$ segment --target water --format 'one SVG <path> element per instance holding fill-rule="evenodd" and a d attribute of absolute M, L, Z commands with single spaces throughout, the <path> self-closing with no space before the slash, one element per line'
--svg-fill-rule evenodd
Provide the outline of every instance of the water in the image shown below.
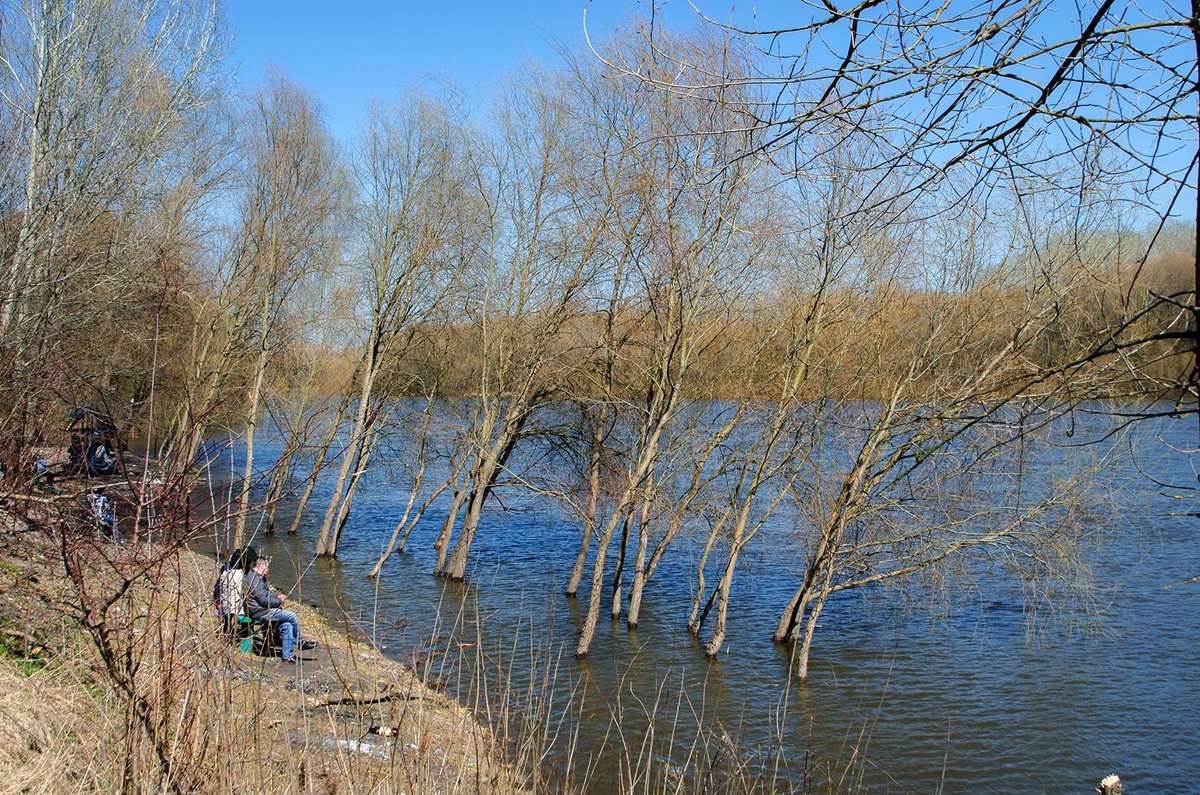
<path fill-rule="evenodd" d="M 374 581 L 366 577 L 407 498 L 382 467 L 361 488 L 337 562 L 314 561 L 312 526 L 296 537 L 256 538 L 276 559 L 271 572 L 276 583 L 368 635 L 398 659 L 420 662 L 486 717 L 497 719 L 505 707 L 541 716 L 540 730 L 560 732 L 559 751 L 546 768 L 564 768 L 565 738 L 577 737 L 572 769 L 594 765 L 585 787 L 595 793 L 628 787 L 638 759 L 651 761 L 656 775 L 695 791 L 736 773 L 728 749 L 736 749 L 743 775 L 764 789 L 810 786 L 814 791 L 1086 793 L 1107 773 L 1119 772 L 1129 793 L 1196 792 L 1200 787 L 1200 584 L 1184 582 L 1200 574 L 1195 545 L 1197 499 L 1191 492 L 1147 483 L 1147 472 L 1163 481 L 1196 484 L 1182 450 L 1194 439 L 1194 422 L 1164 421 L 1142 427 L 1136 462 L 1111 467 L 1102 489 L 1117 491 L 1116 508 L 1086 552 L 1103 585 L 1093 618 L 1042 601 L 1035 617 L 1020 583 L 993 570 L 976 571 L 976 587 L 945 605 L 917 586 L 902 600 L 886 589 L 839 595 L 822 615 L 807 681 L 797 685 L 789 675 L 789 655 L 769 640 L 775 619 L 795 584 L 787 556 L 756 548 L 741 565 L 728 638 L 719 659 L 710 662 L 685 630 L 697 542 L 682 541 L 654 576 L 638 631 L 603 617 L 589 660 L 571 658 L 586 601 L 586 585 L 578 603 L 561 595 L 572 564 L 579 530 L 554 504 L 542 498 L 506 496 L 487 511 L 466 585 L 431 577 L 435 556 L 431 546 L 442 516 L 436 510 Z M 317 495 L 308 522 L 317 524 L 325 507 Z M 485 700 L 474 674 L 491 683 Z"/>

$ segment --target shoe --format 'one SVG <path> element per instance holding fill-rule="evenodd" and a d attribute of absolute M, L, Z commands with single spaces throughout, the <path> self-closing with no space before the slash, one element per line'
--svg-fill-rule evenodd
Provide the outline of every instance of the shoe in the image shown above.
<path fill-rule="evenodd" d="M 310 650 L 318 647 L 319 643 L 315 641 L 308 640 L 304 640 L 300 645 L 301 650 Z"/>
<path fill-rule="evenodd" d="M 281 658 L 282 662 L 286 663 L 295 664 L 298 662 L 298 658 L 294 656 L 290 658 Z"/>

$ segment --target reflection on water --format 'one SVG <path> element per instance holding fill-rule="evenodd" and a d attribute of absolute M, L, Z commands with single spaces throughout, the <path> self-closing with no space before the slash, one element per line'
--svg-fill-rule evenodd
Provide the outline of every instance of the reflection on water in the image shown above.
<path fill-rule="evenodd" d="M 512 712 L 526 714 L 525 730 L 555 739 L 559 755 L 546 768 L 586 770 L 588 791 L 624 790 L 647 759 L 664 781 L 680 776 L 686 790 L 699 790 L 724 776 L 754 777 L 777 768 L 780 781 L 760 781 L 763 790 L 810 782 L 815 791 L 926 792 L 1087 792 L 1105 773 L 1119 772 L 1129 792 L 1189 792 L 1200 782 L 1200 583 L 1175 585 L 1200 573 L 1188 494 L 1143 487 L 1132 470 L 1111 472 L 1114 484 L 1138 484 L 1122 495 L 1114 533 L 1097 543 L 1094 564 L 1112 590 L 1105 595 L 1103 632 L 1078 632 L 1065 615 L 1032 626 L 1018 583 L 985 579 L 947 612 L 912 609 L 882 591 L 835 598 L 823 616 L 807 683 L 797 686 L 789 675 L 789 654 L 769 640 L 777 612 L 791 593 L 786 556 L 749 555 L 734 597 L 735 613 L 721 658 L 709 662 L 685 630 L 695 549 L 685 543 L 655 576 L 638 631 L 602 620 L 590 660 L 571 659 L 583 605 L 561 595 L 572 562 L 578 530 L 551 506 L 529 501 L 491 508 L 480 534 L 468 585 L 431 577 L 439 515 L 417 528 L 405 553 L 392 558 L 377 581 L 366 578 L 407 496 L 379 477 L 361 488 L 338 561 L 314 561 L 312 534 L 256 538 L 276 559 L 271 571 L 278 585 L 370 638 L 391 656 L 414 664 L 495 721 Z M 1139 467 L 1170 467 L 1178 459 L 1143 454 Z M 1153 432 L 1185 436 L 1192 426 L 1164 424 Z"/>

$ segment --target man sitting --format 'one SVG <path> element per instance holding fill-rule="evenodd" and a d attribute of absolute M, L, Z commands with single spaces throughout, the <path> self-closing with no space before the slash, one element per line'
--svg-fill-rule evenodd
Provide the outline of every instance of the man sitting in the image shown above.
<path fill-rule="evenodd" d="M 282 659 L 286 662 L 296 662 L 296 644 L 299 643 L 302 651 L 316 647 L 316 642 L 302 640 L 297 616 L 292 612 L 281 609 L 286 600 L 286 596 L 282 594 L 272 594 L 267 584 L 266 578 L 271 559 L 259 556 L 246 576 L 246 610 L 251 619 L 258 621 L 269 622 L 275 625 L 280 634 Z"/>

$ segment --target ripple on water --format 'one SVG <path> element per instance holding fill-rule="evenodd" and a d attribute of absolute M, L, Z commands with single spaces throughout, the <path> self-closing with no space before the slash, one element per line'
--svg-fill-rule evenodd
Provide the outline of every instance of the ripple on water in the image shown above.
<path fill-rule="evenodd" d="M 788 677 L 788 653 L 770 642 L 770 632 L 795 583 L 767 554 L 750 558 L 735 603 L 729 637 L 720 661 L 707 662 L 681 626 L 690 607 L 690 567 L 697 551 L 683 542 L 679 558 L 660 569 L 636 633 L 602 619 L 592 659 L 580 664 L 570 658 L 583 606 L 559 595 L 573 561 L 578 529 L 559 512 L 522 503 L 486 513 L 469 586 L 454 585 L 430 576 L 439 515 L 416 530 L 405 554 L 394 556 L 377 582 L 365 578 L 388 534 L 403 496 L 383 482 L 364 484 L 338 564 L 311 563 L 311 538 L 276 536 L 261 543 L 277 558 L 272 574 L 287 588 L 285 560 L 306 573 L 297 596 L 349 614 L 398 657 L 453 655 L 460 649 L 449 637 L 473 643 L 480 626 L 490 666 L 502 665 L 514 683 L 537 681 L 553 670 L 562 700 L 576 683 L 589 700 L 576 713 L 581 755 L 604 754 L 611 715 L 621 709 L 631 743 L 647 734 L 650 712 L 657 713 L 655 736 L 678 741 L 678 746 L 653 752 L 680 765 L 696 736 L 726 732 L 760 758 L 772 755 L 772 737 L 783 736 L 782 753 L 798 777 L 810 752 L 833 769 L 853 763 L 867 791 L 967 791 L 1087 792 L 1104 773 L 1119 772 L 1132 793 L 1189 792 L 1200 779 L 1200 584 L 1178 585 L 1200 573 L 1194 542 L 1195 521 L 1170 516 L 1153 494 L 1122 503 L 1126 523 L 1097 547 L 1096 569 L 1101 581 L 1114 586 L 1103 598 L 1106 634 L 1064 633 L 1061 622 L 1043 635 L 1030 632 L 1030 616 L 1017 586 L 1000 587 L 985 579 L 975 594 L 934 617 L 881 595 L 836 599 L 822 617 L 807 683 L 797 686 Z M 460 659 L 431 661 L 439 671 L 468 680 L 479 660 L 472 650 Z"/>

